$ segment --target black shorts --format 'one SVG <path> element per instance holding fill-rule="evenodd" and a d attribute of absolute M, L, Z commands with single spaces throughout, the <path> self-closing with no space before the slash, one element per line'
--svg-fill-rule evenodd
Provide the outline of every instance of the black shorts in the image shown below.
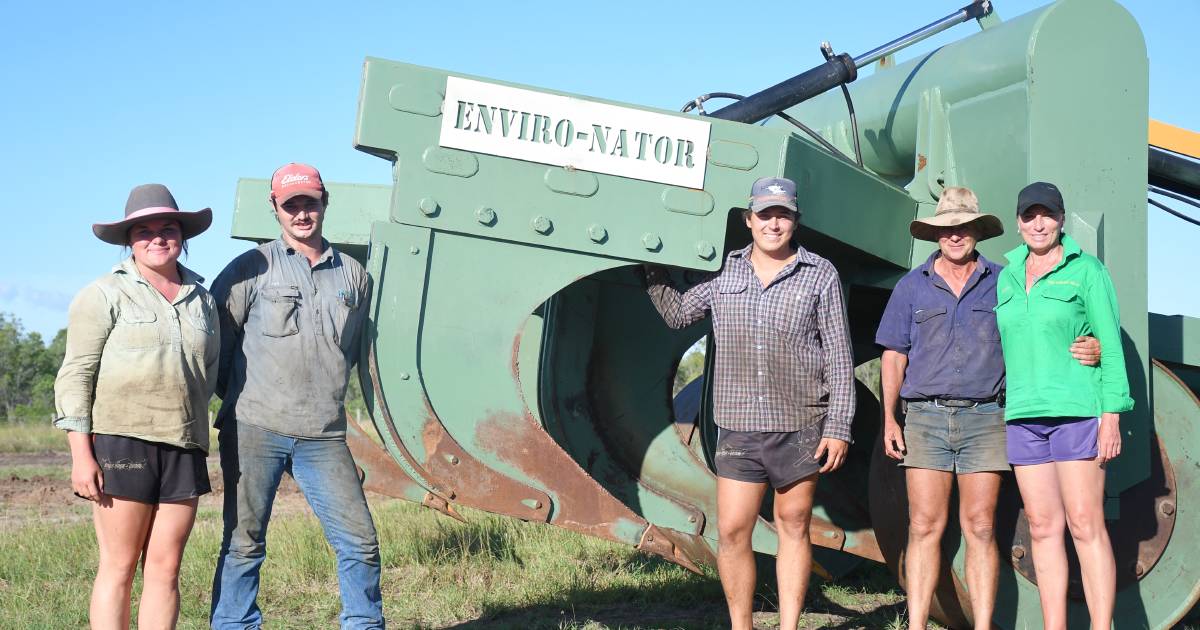
<path fill-rule="evenodd" d="M 733 431 L 720 429 L 715 455 L 716 474 L 720 477 L 752 483 L 769 483 L 774 489 L 780 489 L 818 472 L 822 464 L 814 456 L 821 439 L 823 422 L 817 422 L 798 431 L 784 432 Z"/>
<path fill-rule="evenodd" d="M 104 494 L 150 504 L 187 500 L 211 492 L 206 463 L 206 454 L 199 447 L 190 449 L 118 435 L 92 434 L 95 458 L 102 472 Z"/>

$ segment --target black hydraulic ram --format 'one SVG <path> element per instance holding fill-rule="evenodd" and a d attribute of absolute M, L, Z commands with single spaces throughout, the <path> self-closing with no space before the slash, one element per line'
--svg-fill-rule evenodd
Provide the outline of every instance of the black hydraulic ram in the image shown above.
<path fill-rule="evenodd" d="M 845 53 L 833 55 L 823 64 L 711 113 L 712 117 L 752 124 L 767 118 L 837 86 L 852 82 L 857 78 L 857 70 L 897 51 L 968 20 L 980 18 L 992 12 L 991 0 L 977 0 L 952 14 L 854 58 Z"/>

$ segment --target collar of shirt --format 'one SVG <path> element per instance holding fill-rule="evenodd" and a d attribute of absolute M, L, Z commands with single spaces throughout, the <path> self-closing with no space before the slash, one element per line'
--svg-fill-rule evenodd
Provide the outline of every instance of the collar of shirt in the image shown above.
<path fill-rule="evenodd" d="M 786 277 L 792 273 L 798 264 L 803 263 L 807 265 L 814 266 L 818 265 L 821 259 L 812 254 L 802 247 L 797 244 L 795 257 L 780 272 L 777 276 L 777 280 Z M 749 260 L 753 246 L 753 243 L 739 250 L 735 250 L 730 252 L 727 257 L 727 261 L 741 260 L 746 266 L 752 270 L 753 266 Z"/>
<path fill-rule="evenodd" d="M 317 263 L 312 265 L 314 267 L 329 262 L 334 257 L 334 250 L 328 240 L 322 239 L 323 251 Z M 275 241 L 278 247 L 287 255 L 294 255 L 298 253 L 294 248 L 287 244 L 285 240 L 281 237 Z"/>
<path fill-rule="evenodd" d="M 175 300 L 175 304 L 187 297 L 196 286 L 201 286 L 205 279 L 182 264 L 177 262 L 180 273 L 181 289 Z M 145 286 L 150 287 L 149 283 L 142 275 L 137 267 L 133 257 L 129 257 L 112 267 L 111 273 L 128 275 L 131 280 Z"/>
<path fill-rule="evenodd" d="M 1063 254 L 1061 259 L 1050 272 L 1057 270 L 1069 261 L 1073 257 L 1080 255 L 1082 251 L 1081 247 L 1069 235 L 1064 233 L 1061 237 L 1061 243 L 1063 247 Z M 1016 270 L 1023 272 L 1029 252 L 1029 248 L 1025 243 L 1004 254 Z"/>
<path fill-rule="evenodd" d="M 981 281 L 983 277 L 991 273 L 992 263 L 976 250 L 976 267 L 972 274 L 963 287 L 962 295 L 966 294 Z M 925 277 L 934 285 L 949 291 L 949 287 L 943 278 L 934 271 L 934 262 L 941 254 L 940 250 L 932 253 L 925 262 L 918 268 Z"/>

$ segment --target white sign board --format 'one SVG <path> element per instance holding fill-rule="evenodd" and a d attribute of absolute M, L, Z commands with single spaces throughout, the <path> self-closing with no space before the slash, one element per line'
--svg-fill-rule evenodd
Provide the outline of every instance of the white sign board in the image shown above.
<path fill-rule="evenodd" d="M 710 129 L 710 123 L 701 120 L 661 114 L 450 76 L 447 80 L 440 137 L 440 146 L 697 189 L 703 188 Z"/>

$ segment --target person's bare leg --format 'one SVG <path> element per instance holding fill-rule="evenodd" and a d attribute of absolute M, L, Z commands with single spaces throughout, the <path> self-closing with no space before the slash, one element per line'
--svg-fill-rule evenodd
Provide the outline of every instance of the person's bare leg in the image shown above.
<path fill-rule="evenodd" d="M 751 536 L 767 487 L 767 483 L 750 483 L 718 477 L 717 484 L 718 524 L 719 539 L 717 565 L 729 612 L 732 630 L 752 630 L 752 606 L 756 575 Z"/>
<path fill-rule="evenodd" d="M 143 562 L 143 588 L 139 607 L 138 630 L 165 629 L 175 628 L 179 612 L 179 596 L 178 579 L 184 548 L 195 520 L 198 498 L 184 501 L 158 504 L 148 533 Z"/>
<path fill-rule="evenodd" d="M 940 559 L 940 542 L 948 519 L 949 501 L 953 476 L 951 472 L 917 468 L 905 468 L 909 512 L 909 531 L 904 563 L 905 585 L 908 600 L 909 628 L 913 630 L 923 630 L 927 625 L 932 596 L 938 580 Z"/>
<path fill-rule="evenodd" d="M 779 539 L 776 566 L 780 621 L 780 630 L 793 630 L 797 627 L 804 602 L 812 567 L 812 554 L 809 533 L 814 495 L 818 477 L 814 474 L 775 491 L 774 500 L 774 523 Z"/>
<path fill-rule="evenodd" d="M 1092 628 L 1108 630 L 1111 626 L 1115 599 L 1116 566 L 1114 556 L 1103 513 L 1105 471 L 1096 460 L 1056 462 L 1056 469 L 1064 502 L 1067 524 L 1079 559 L 1085 596 Z"/>
<path fill-rule="evenodd" d="M 1042 612 L 1044 630 L 1066 630 L 1068 569 L 1064 535 L 1066 520 L 1057 472 L 1054 463 L 1028 465 L 1015 465 L 1014 469 L 1030 530 L 1031 548 Z"/>
<path fill-rule="evenodd" d="M 999 555 L 994 532 L 995 513 L 1001 482 L 1001 474 L 994 472 L 978 472 L 958 475 L 960 524 L 966 543 L 966 579 L 972 607 L 975 629 L 990 630 L 994 611 L 999 567 Z"/>
<path fill-rule="evenodd" d="M 125 630 L 129 627 L 131 588 L 144 545 L 154 505 L 105 495 L 98 502 L 93 504 L 93 516 L 99 551 L 99 563 L 91 597 L 89 610 L 90 626 L 96 630 Z"/>

